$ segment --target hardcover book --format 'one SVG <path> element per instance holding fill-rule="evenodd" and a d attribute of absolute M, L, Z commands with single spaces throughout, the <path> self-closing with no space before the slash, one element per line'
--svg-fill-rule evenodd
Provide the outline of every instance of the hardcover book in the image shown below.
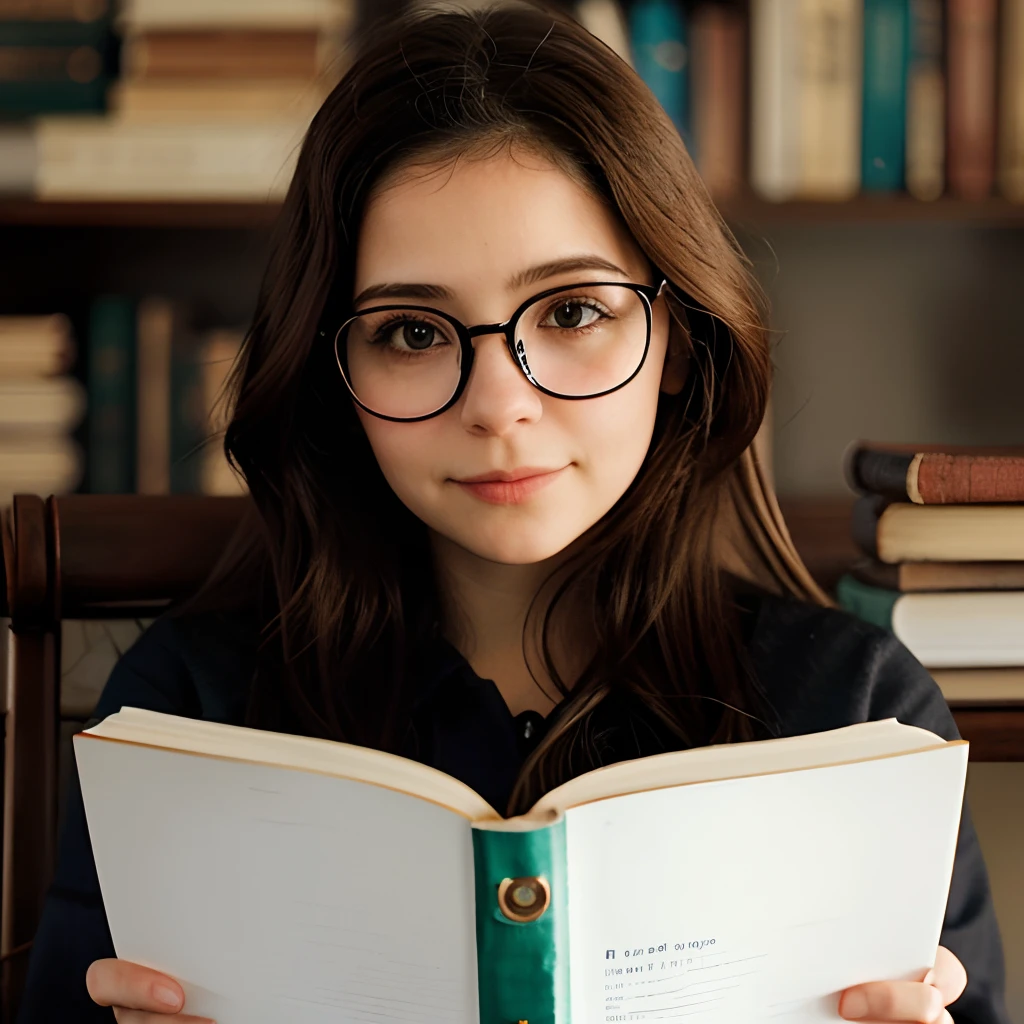
<path fill-rule="evenodd" d="M 967 745 L 888 719 L 810 735 L 693 749 L 623 762 L 579 776 L 548 793 L 523 816 L 506 819 L 463 783 L 423 764 L 372 749 L 125 709 L 74 738 L 75 750 L 104 905 L 118 956 L 162 970 L 183 982 L 186 1013 L 212 1016 L 221 1024 L 326 1024 L 340 1020 L 412 1021 L 434 1024 L 555 1024 L 672 1019 L 696 1012 L 719 1024 L 785 1014 L 808 1024 L 835 1021 L 840 991 L 854 983 L 883 979 L 921 980 L 935 961 L 952 869 L 967 761 Z"/>

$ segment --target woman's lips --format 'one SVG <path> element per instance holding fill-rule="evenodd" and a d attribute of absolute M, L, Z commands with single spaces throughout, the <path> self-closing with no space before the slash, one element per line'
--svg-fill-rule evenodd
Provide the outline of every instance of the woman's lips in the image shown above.
<path fill-rule="evenodd" d="M 481 500 L 493 504 L 518 504 L 526 501 L 540 490 L 556 480 L 567 466 L 562 469 L 542 472 L 512 480 L 454 481 L 459 487 Z"/>

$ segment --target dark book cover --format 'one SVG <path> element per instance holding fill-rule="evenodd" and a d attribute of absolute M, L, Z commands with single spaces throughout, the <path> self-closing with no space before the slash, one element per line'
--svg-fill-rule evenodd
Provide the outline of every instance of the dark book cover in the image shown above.
<path fill-rule="evenodd" d="M 135 489 L 135 429 L 136 305 L 133 299 L 123 296 L 103 296 L 95 300 L 90 311 L 87 345 L 88 442 L 88 485 L 90 493 L 132 493 Z"/>
<path fill-rule="evenodd" d="M 902 188 L 904 180 L 907 79 L 910 50 L 910 9 L 906 0 L 865 0 L 864 15 L 863 117 L 862 122 L 862 187 L 867 191 L 893 191 Z"/>

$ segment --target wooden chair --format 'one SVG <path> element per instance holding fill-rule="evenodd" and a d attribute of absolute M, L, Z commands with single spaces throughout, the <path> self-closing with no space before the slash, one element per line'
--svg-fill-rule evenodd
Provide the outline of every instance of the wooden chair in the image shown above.
<path fill-rule="evenodd" d="M 239 523 L 248 501 L 245 497 L 83 495 L 43 498 L 17 495 L 0 522 L 5 588 L 0 594 L 0 616 L 10 617 L 7 690 L 3 702 L 4 725 L 2 819 L 3 823 L 2 886 L 0 890 L 0 1020 L 13 1021 L 25 977 L 29 951 L 56 862 L 60 709 L 61 624 L 63 619 L 154 617 L 173 602 L 195 592 Z"/>

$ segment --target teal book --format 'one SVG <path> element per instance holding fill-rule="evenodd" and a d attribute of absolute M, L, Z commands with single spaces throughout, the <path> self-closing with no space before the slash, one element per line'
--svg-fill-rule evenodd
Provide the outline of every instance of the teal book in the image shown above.
<path fill-rule="evenodd" d="M 841 607 L 865 621 L 884 629 L 891 631 L 893 627 L 893 613 L 897 602 L 901 596 L 901 592 L 870 585 L 846 573 L 839 580 L 836 586 L 836 596 Z"/>
<path fill-rule="evenodd" d="M 550 791 L 522 816 L 505 818 L 464 782 L 423 764 L 378 750 L 125 708 L 74 738 L 75 754 L 105 911 L 118 957 L 148 964 L 180 980 L 186 994 L 185 1012 L 212 1017 L 222 1024 L 334 1024 L 351 1021 L 433 1024 L 591 1024 L 595 1022 L 675 1020 L 711 1010 L 715 1022 L 759 1020 L 785 1012 L 805 1024 L 833 1024 L 839 991 L 859 981 L 921 977 L 932 966 L 942 926 L 957 839 L 968 746 L 889 719 L 808 735 L 687 750 L 623 762 L 578 776 Z M 900 927 L 878 932 L 897 905 Z"/>
<path fill-rule="evenodd" d="M 103 296 L 94 300 L 90 311 L 87 342 L 87 382 L 88 488 L 91 493 L 133 493 L 135 488 L 136 350 L 136 304 L 133 298 L 122 296 Z"/>
<path fill-rule="evenodd" d="M 108 85 L 116 73 L 117 49 L 109 18 L 100 17 L 90 21 L 51 20 L 45 19 L 18 21 L 0 19 L 0 118 L 17 119 L 48 113 L 92 113 L 105 111 Z"/>
<path fill-rule="evenodd" d="M 672 120 L 688 148 L 692 142 L 690 102 L 690 66 L 686 16 L 681 4 L 673 0 L 637 0 L 630 7 L 628 18 L 631 45 L 636 69 Z"/>
<path fill-rule="evenodd" d="M 862 188 L 866 191 L 894 191 L 904 188 L 907 84 L 911 42 L 910 0 L 864 0 L 863 110 L 862 115 Z"/>

